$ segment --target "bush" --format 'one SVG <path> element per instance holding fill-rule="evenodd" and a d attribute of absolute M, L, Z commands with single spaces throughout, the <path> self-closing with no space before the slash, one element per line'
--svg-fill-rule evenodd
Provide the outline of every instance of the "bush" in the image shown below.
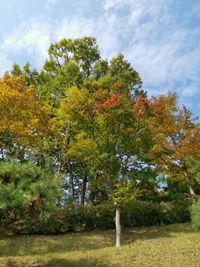
<path fill-rule="evenodd" d="M 93 206 L 89 205 L 83 206 L 82 205 L 61 207 L 50 217 L 47 224 L 44 228 L 46 233 L 58 233 L 70 231 L 81 231 L 95 229 L 113 229 L 115 226 L 114 218 L 115 216 L 115 206 L 109 203 Z M 150 226 L 155 225 L 166 224 L 184 222 L 190 221 L 190 215 L 189 208 L 191 203 L 188 199 L 180 202 L 163 202 L 159 203 L 140 201 L 136 201 L 122 206 L 122 210 L 121 221 L 123 227 L 128 227 Z"/>
<path fill-rule="evenodd" d="M 82 231 L 94 229 L 115 229 L 115 223 L 114 219 L 115 215 L 115 207 L 110 203 L 107 203 L 95 206 L 90 205 L 64 206 L 57 207 L 46 221 L 41 220 L 39 217 L 28 217 L 25 219 L 20 217 L 15 218 L 15 223 L 12 223 L 8 228 L 11 233 L 31 233 L 56 234 L 71 231 L 75 232 L 78 231 Z M 121 224 L 125 227 L 136 227 L 157 225 L 183 222 L 190 221 L 190 214 L 189 209 L 191 201 L 187 200 L 183 200 L 179 203 L 178 201 L 174 202 L 163 202 L 159 203 L 140 201 L 139 200 L 122 206 Z M 13 220 L 12 213 L 8 215 L 7 220 Z M 4 230 L 7 226 L 4 223 Z"/>
<path fill-rule="evenodd" d="M 159 212 L 159 208 L 157 203 L 142 201 L 136 201 L 133 203 L 127 204 L 123 206 L 122 211 L 122 224 L 127 227 L 132 226 L 130 227 L 141 226 L 145 226 L 156 225 L 158 222 Z"/>
<path fill-rule="evenodd" d="M 190 213 L 189 208 L 191 204 L 190 200 L 185 199 L 181 201 L 155 203 L 155 202 L 136 201 L 130 204 L 123 207 L 122 212 L 122 222 L 124 226 L 147 226 L 165 224 L 184 222 L 190 221 Z"/>
<path fill-rule="evenodd" d="M 160 212 L 161 210 L 160 216 L 161 222 L 164 224 L 180 223 L 187 222 L 191 220 L 190 211 L 190 207 L 192 203 L 191 199 L 184 199 L 182 200 L 178 200 L 170 202 L 161 202 L 160 205 Z"/>
<path fill-rule="evenodd" d="M 191 215 L 192 225 L 194 229 L 199 230 L 200 230 L 200 200 L 197 200 L 199 201 L 193 203 L 191 207 Z"/>
<path fill-rule="evenodd" d="M 62 207 L 58 208 L 54 214 L 49 218 L 47 225 L 47 231 L 51 233 L 60 233 L 70 231 L 81 231 L 95 229 L 105 229 L 114 228 L 114 219 L 115 209 L 113 205 L 109 204 L 100 204 L 102 205 L 94 206 L 88 205 L 84 206 L 80 205 L 76 206 L 70 206 Z"/>

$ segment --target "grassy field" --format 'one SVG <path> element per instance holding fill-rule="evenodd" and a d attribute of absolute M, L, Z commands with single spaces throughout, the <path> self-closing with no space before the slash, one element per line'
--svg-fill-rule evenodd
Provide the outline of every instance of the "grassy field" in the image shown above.
<path fill-rule="evenodd" d="M 110 266 L 125 266 L 129 267 L 136 266 L 150 266 L 154 267 L 159 266 L 169 266 L 173 267 L 178 266 L 185 267 L 200 266 L 200 233 L 196 232 L 192 230 L 190 224 L 175 224 L 173 225 L 157 227 L 127 229 L 123 231 L 123 246 L 117 250 L 114 245 L 115 232 L 111 230 L 105 231 L 97 231 L 81 233 L 73 233 L 55 236 L 22 236 L 5 238 L 1 237 L 0 242 L 0 266 L 19 267 L 26 267 L 49 266 L 56 267 L 73 266 L 86 267 L 101 266 L 105 267 Z"/>

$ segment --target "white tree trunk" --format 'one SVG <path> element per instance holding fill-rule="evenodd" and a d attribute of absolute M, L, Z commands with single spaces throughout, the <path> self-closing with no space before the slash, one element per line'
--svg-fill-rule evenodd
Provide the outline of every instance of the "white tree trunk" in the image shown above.
<path fill-rule="evenodd" d="M 121 229 L 120 218 L 121 210 L 119 205 L 117 203 L 116 205 L 116 214 L 115 218 L 116 234 L 116 247 L 120 247 L 121 243 Z"/>
<path fill-rule="evenodd" d="M 191 185 L 189 183 L 188 186 L 190 193 L 192 197 L 195 197 L 196 195 Z"/>

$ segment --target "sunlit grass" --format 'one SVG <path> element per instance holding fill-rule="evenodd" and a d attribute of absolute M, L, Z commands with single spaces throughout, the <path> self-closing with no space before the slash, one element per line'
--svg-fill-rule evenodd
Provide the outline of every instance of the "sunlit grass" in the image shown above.
<path fill-rule="evenodd" d="M 190 224 L 176 224 L 167 226 L 144 228 L 139 228 L 127 229 L 123 231 L 123 246 L 117 250 L 114 246 L 115 233 L 113 230 L 88 232 L 82 233 L 73 233 L 55 236 L 24 236 L 4 238 L 2 237 L 0 241 L 0 266 L 10 266 L 23 267 L 49 266 L 55 267 L 66 266 L 117 266 L 153 266 L 151 267 L 160 266 L 189 266 L 200 266 L 200 233 L 196 232 L 192 230 Z"/>

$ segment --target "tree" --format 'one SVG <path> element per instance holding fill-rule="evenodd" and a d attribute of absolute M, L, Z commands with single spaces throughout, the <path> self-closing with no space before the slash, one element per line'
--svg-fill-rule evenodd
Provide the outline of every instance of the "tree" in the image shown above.
<path fill-rule="evenodd" d="M 132 67 L 130 63 L 125 60 L 122 54 L 120 54 L 109 62 L 107 60 L 101 59 L 99 50 L 95 39 L 91 37 L 83 37 L 85 38 L 73 39 L 63 39 L 56 43 L 50 45 L 48 52 L 50 58 L 46 60 L 42 70 L 39 75 L 39 79 L 41 84 L 40 88 L 40 92 L 42 96 L 52 101 L 56 105 L 58 105 L 60 99 L 64 96 L 67 89 L 74 86 L 80 87 L 85 86 L 90 90 L 94 90 L 101 86 L 109 86 L 118 81 L 122 81 L 128 84 L 129 89 L 133 94 L 136 90 L 138 94 L 142 83 L 138 74 Z"/>
<path fill-rule="evenodd" d="M 66 158 L 72 159 L 84 167 L 85 173 L 87 173 L 90 191 L 89 196 L 92 203 L 98 202 L 99 193 L 101 194 L 105 193 L 104 197 L 112 200 L 116 208 L 116 225 L 117 241 L 116 245 L 119 246 L 121 233 L 120 226 L 120 207 L 123 202 L 130 200 L 138 192 L 137 185 L 134 175 L 140 172 L 139 166 L 145 161 L 144 155 L 148 151 L 151 144 L 149 130 L 145 121 L 136 110 L 136 106 L 141 110 L 143 107 L 145 112 L 144 102 L 140 103 L 138 98 L 134 99 L 129 95 L 129 89 L 124 82 L 118 82 L 107 88 L 101 88 L 97 89 L 93 92 L 86 88 L 72 88 L 68 90 L 66 97 L 61 104 L 59 115 L 62 124 L 67 125 L 73 133 L 73 140 L 67 144 L 67 148 L 64 153 Z"/>
<path fill-rule="evenodd" d="M 88 90 L 88 93 L 92 93 L 99 89 L 100 87 L 105 89 L 105 91 L 114 84 L 121 81 L 127 85 L 122 88 L 127 92 L 128 91 L 129 96 L 139 94 L 141 85 L 141 80 L 138 74 L 124 58 L 121 54 L 109 61 L 101 59 L 97 44 L 95 39 L 90 37 L 84 37 L 86 38 L 74 39 L 64 39 L 50 46 L 49 51 L 49 58 L 45 63 L 43 68 L 39 76 L 41 83 L 39 87 L 39 91 L 42 98 L 46 99 L 54 107 L 51 116 L 57 120 L 57 116 L 62 108 L 63 104 L 63 99 L 74 98 L 70 103 L 66 101 L 66 105 L 69 105 L 69 110 L 73 108 L 73 104 L 78 109 L 82 109 L 82 106 L 79 107 L 79 98 L 84 90 Z M 71 126 L 76 118 L 71 118 L 70 122 L 66 122 L 64 117 L 62 117 L 62 123 L 55 123 L 56 138 L 51 143 L 55 145 L 51 150 L 57 153 L 56 158 L 57 166 L 69 175 L 71 197 L 73 199 L 75 194 L 74 185 L 76 178 L 82 181 L 83 188 L 82 193 L 82 204 L 84 201 L 85 190 L 88 177 L 88 171 L 85 163 L 77 164 L 76 160 L 69 157 L 70 153 L 66 156 L 70 144 L 75 138 L 76 133 Z"/>
<path fill-rule="evenodd" d="M 39 98 L 36 88 L 32 86 L 27 86 L 23 77 L 16 77 L 8 75 L 5 75 L 0 81 L 0 140 L 1 158 L 4 158 L 5 154 L 9 151 L 13 153 L 17 147 L 22 149 L 22 151 L 24 147 L 27 152 L 32 148 L 44 146 L 44 140 L 43 135 L 47 134 L 49 124 L 48 109 L 44 104 Z"/>
<path fill-rule="evenodd" d="M 121 207 L 124 203 L 125 204 L 129 203 L 133 201 L 139 196 L 140 192 L 140 191 L 135 188 L 135 186 L 134 182 L 129 180 L 129 181 L 122 179 L 124 180 L 117 180 L 116 182 L 114 191 L 112 193 L 111 198 L 115 206 L 116 213 L 115 216 L 116 237 L 116 247 L 120 247 L 121 245 Z"/>
<path fill-rule="evenodd" d="M 18 64 L 14 63 L 13 66 L 12 70 L 10 71 L 10 75 L 17 77 L 22 76 L 24 79 L 27 86 L 33 85 L 37 87 L 39 86 L 41 81 L 38 79 L 40 78 L 39 73 L 36 69 L 32 69 L 30 63 L 27 62 L 23 67 L 22 69 Z"/>
<path fill-rule="evenodd" d="M 40 167 L 34 165 L 30 162 L 25 163 L 21 164 L 16 160 L 8 160 L 0 163 L 0 192 L 1 196 L 0 203 L 0 208 L 1 224 L 5 223 L 4 227 L 6 228 L 9 227 L 9 224 L 19 224 L 19 231 L 20 229 L 20 223 L 26 221 L 26 225 L 33 223 L 36 220 L 45 221 L 52 213 L 56 205 L 56 202 L 60 197 L 62 193 L 61 188 L 61 181 L 60 177 L 54 175 L 47 172 L 47 170 L 44 170 Z"/>
<path fill-rule="evenodd" d="M 185 107 L 179 107 L 177 103 L 177 99 L 175 94 L 170 94 L 152 99 L 150 103 L 151 112 L 151 116 L 148 120 L 154 137 L 154 144 L 151 150 L 151 156 L 160 171 L 169 176 L 172 177 L 178 181 L 185 181 L 192 196 L 195 196 L 195 192 L 193 188 L 193 181 L 196 177 L 196 174 L 190 172 L 189 163 L 189 159 L 199 160 L 200 155 L 199 151 L 200 147 L 200 131 L 199 124 L 196 122 L 197 118 L 192 119 L 192 113 Z"/>

